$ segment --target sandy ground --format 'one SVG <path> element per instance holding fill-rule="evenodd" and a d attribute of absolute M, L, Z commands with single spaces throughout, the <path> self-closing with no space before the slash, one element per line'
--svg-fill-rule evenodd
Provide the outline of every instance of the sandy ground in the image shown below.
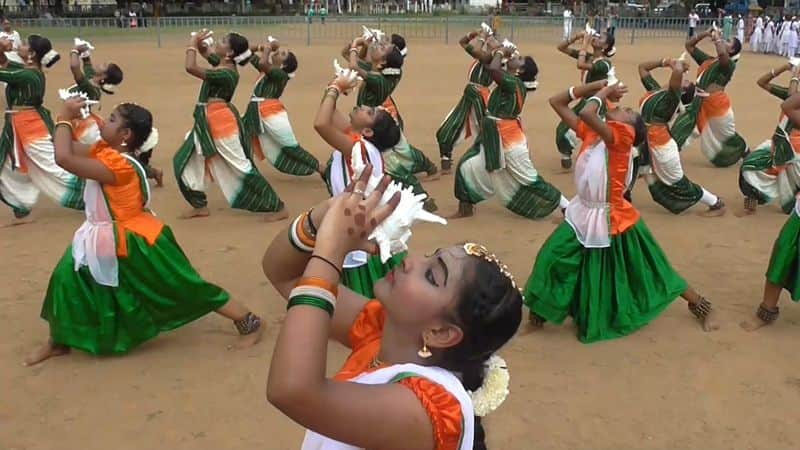
<path fill-rule="evenodd" d="M 95 60 L 124 57 L 125 81 L 118 96 L 104 99 L 104 114 L 118 101 L 133 100 L 153 110 L 162 139 L 153 160 L 169 174 L 166 188 L 155 191 L 154 210 L 174 229 L 181 245 L 204 276 L 222 285 L 267 319 L 265 339 L 255 348 L 237 353 L 225 350 L 236 334 L 229 322 L 213 315 L 149 342 L 125 357 L 95 358 L 79 352 L 30 369 L 20 366 L 24 355 L 47 337 L 47 327 L 37 316 L 52 268 L 82 220 L 82 214 L 57 207 L 44 197 L 34 212 L 35 225 L 0 229 L 0 324 L 0 449 L 250 449 L 295 449 L 302 439 L 302 430 L 265 402 L 264 389 L 270 356 L 285 305 L 261 274 L 260 259 L 265 246 L 286 223 L 265 225 L 255 215 L 229 210 L 216 186 L 209 189 L 212 218 L 183 222 L 176 218 L 186 207 L 171 173 L 171 158 L 191 123 L 191 111 L 200 83 L 182 71 L 184 40 L 173 39 L 161 50 L 125 42 L 103 47 L 101 41 Z M 723 329 L 711 334 L 703 333 L 679 300 L 656 321 L 631 337 L 592 345 L 579 344 L 570 325 L 549 326 L 537 334 L 522 333 L 502 352 L 511 365 L 511 397 L 487 422 L 490 446 L 495 449 L 792 449 L 800 439 L 795 414 L 800 396 L 800 377 L 792 344 L 800 334 L 800 308 L 787 307 L 777 326 L 747 335 L 738 323 L 751 316 L 760 299 L 763 276 L 773 239 L 786 218 L 774 207 L 761 208 L 757 217 L 704 219 L 692 213 L 675 217 L 653 203 L 642 183 L 634 193 L 634 202 L 676 267 L 720 310 Z M 426 44 L 413 41 L 404 79 L 396 95 L 411 141 L 438 161 L 434 132 L 460 94 L 469 60 L 457 45 Z M 480 206 L 476 217 L 441 228 L 426 226 L 416 230 L 412 248 L 421 251 L 462 240 L 479 240 L 498 253 L 524 282 L 539 248 L 555 226 L 549 221 L 532 222 L 514 216 L 491 200 Z M 561 172 L 554 144 L 555 115 L 545 103 L 549 95 L 579 81 L 573 60 L 557 53 L 553 45 L 520 41 L 523 50 L 535 55 L 541 67 L 541 89 L 526 104 L 524 122 L 535 163 L 541 173 L 569 196 L 574 193 L 570 175 Z M 312 118 L 340 45 L 306 47 L 296 41 L 300 70 L 283 97 L 301 143 L 323 160 L 329 151 L 312 130 Z M 778 115 L 778 101 L 755 87 L 755 77 L 782 62 L 778 57 L 745 54 L 731 86 L 740 131 L 753 147 L 771 135 Z M 643 91 L 637 80 L 635 64 L 646 58 L 679 56 L 682 42 L 668 39 L 621 46 L 615 60 L 618 76 L 633 88 L 627 104 L 634 104 Z M 684 154 L 688 177 L 721 194 L 734 209 L 741 205 L 736 168 L 713 169 L 694 146 Z M 323 185 L 316 177 L 296 179 L 263 169 L 294 215 L 327 196 Z M 446 214 L 456 209 L 451 176 L 426 185 Z M 49 105 L 56 110 L 55 89 L 69 84 L 67 63 L 62 61 L 49 75 Z M 235 102 L 243 110 L 257 73 L 246 67 Z M 346 356 L 342 348 L 332 346 L 329 367 L 334 371 Z M 11 213 L 3 208 L 0 221 L 8 222 Z"/>

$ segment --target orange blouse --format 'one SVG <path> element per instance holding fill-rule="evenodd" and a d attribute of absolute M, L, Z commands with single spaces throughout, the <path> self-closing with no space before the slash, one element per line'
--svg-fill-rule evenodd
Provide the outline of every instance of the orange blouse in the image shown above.
<path fill-rule="evenodd" d="M 452 394 L 440 385 L 422 377 L 410 377 L 402 379 L 398 382 L 408 388 L 416 395 L 422 404 L 431 420 L 435 437 L 436 450 L 458 450 L 462 432 L 462 416 L 460 404 Z M 369 368 L 380 349 L 385 316 L 382 305 L 374 300 L 367 303 L 351 328 L 349 335 L 352 351 L 344 365 L 334 378 L 340 381 L 346 381 L 364 373 L 373 371 L 378 368 Z"/>
<path fill-rule="evenodd" d="M 633 205 L 624 198 L 630 166 L 631 151 L 635 137 L 635 132 L 632 126 L 622 122 L 609 121 L 605 124 L 610 128 L 614 138 L 614 144 L 607 148 L 607 166 L 608 193 L 607 200 L 611 207 L 610 211 L 611 235 L 617 235 L 625 231 L 636 223 L 639 219 L 640 215 Z M 578 126 L 577 135 L 582 141 L 581 152 L 594 145 L 601 139 L 599 135 L 581 120 Z"/>
<path fill-rule="evenodd" d="M 115 175 L 115 183 L 101 185 L 108 203 L 109 209 L 117 227 L 117 256 L 122 257 L 127 256 L 127 240 L 125 236 L 125 231 L 130 231 L 145 238 L 149 245 L 154 245 L 163 228 L 163 223 L 144 209 L 145 200 L 142 188 L 142 183 L 147 181 L 141 179 L 132 162 L 101 140 L 90 150 L 90 157 L 98 161 Z"/>

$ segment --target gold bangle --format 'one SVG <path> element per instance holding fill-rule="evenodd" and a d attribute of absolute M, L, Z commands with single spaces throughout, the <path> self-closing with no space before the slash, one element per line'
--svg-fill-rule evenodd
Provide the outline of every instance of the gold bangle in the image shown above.
<path fill-rule="evenodd" d="M 199 51 L 196 49 L 198 48 L 193 47 L 188 47 L 186 48 L 186 52 L 192 51 L 195 52 Z"/>
<path fill-rule="evenodd" d="M 73 130 L 73 124 L 69 121 L 64 120 L 60 120 L 56 122 L 55 127 L 64 126 L 68 127 L 71 130 Z"/>

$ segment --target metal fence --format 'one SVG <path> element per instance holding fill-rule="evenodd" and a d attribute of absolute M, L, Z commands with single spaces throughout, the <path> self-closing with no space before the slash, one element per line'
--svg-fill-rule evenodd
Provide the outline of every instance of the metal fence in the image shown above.
<path fill-rule="evenodd" d="M 308 45 L 341 42 L 361 33 L 361 25 L 378 28 L 388 33 L 398 33 L 409 39 L 426 39 L 445 43 L 456 42 L 464 34 L 479 27 L 483 16 L 411 16 L 392 15 L 388 16 L 328 16 L 323 24 L 318 16 L 311 23 L 305 16 L 284 16 L 168 17 L 139 19 L 137 28 L 130 28 L 127 19 L 111 18 L 77 18 L 19 19 L 14 22 L 24 33 L 38 32 L 56 41 L 80 35 L 86 38 L 96 37 L 138 40 L 150 39 L 160 47 L 163 39 L 173 38 L 200 28 L 240 30 L 244 33 L 272 34 L 287 42 L 302 43 Z M 618 43 L 627 42 L 633 44 L 639 40 L 682 37 L 687 35 L 688 23 L 687 18 L 648 17 L 638 18 L 616 18 L 615 35 Z M 499 32 L 513 40 L 524 41 L 546 41 L 553 42 L 564 38 L 564 20 L 560 17 L 537 17 L 501 16 Z M 574 17 L 572 23 L 573 32 L 583 29 L 587 21 L 587 17 Z M 606 21 L 600 18 L 595 18 L 594 29 L 605 29 Z M 705 19 L 698 24 L 698 30 L 711 26 L 711 19 Z"/>

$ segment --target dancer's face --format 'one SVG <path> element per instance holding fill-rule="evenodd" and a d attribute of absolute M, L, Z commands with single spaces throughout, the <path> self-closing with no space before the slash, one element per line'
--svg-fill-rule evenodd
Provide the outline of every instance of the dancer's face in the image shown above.
<path fill-rule="evenodd" d="M 608 39 L 607 33 L 604 32 L 592 38 L 592 45 L 595 50 L 602 51 L 606 48 L 607 44 L 607 37 Z"/>
<path fill-rule="evenodd" d="M 119 112 L 117 108 L 115 108 L 104 123 L 100 131 L 102 139 L 114 148 L 120 147 L 123 142 L 128 142 L 133 137 L 130 129 L 125 122 L 122 116 Z"/>
<path fill-rule="evenodd" d="M 357 106 L 350 112 L 350 120 L 352 129 L 357 132 L 370 128 L 374 125 L 376 117 L 378 111 L 377 108 L 366 106 Z"/>
<path fill-rule="evenodd" d="M 272 60 L 271 62 L 274 66 L 281 67 L 284 62 L 288 56 L 289 51 L 285 49 L 281 48 L 276 52 L 272 53 Z"/>
<path fill-rule="evenodd" d="M 384 64 L 389 53 L 393 50 L 394 46 L 390 42 L 380 41 L 374 43 L 370 45 L 368 50 L 368 54 L 370 61 L 374 64 Z"/>
<path fill-rule="evenodd" d="M 472 257 L 468 256 L 461 245 L 438 250 L 431 255 L 423 257 L 409 254 L 400 265 L 375 284 L 374 289 L 376 296 L 384 307 L 388 318 L 392 323 L 411 333 L 424 333 L 433 329 L 442 340 L 433 344 L 437 347 L 448 347 L 456 344 L 461 340 L 462 334 L 461 330 L 456 324 L 456 310 L 459 297 L 466 279 L 473 275 Z"/>
<path fill-rule="evenodd" d="M 638 113 L 630 107 L 620 107 L 613 109 L 609 109 L 607 113 L 607 121 L 614 121 L 626 123 L 632 126 L 635 126 L 638 117 Z"/>

